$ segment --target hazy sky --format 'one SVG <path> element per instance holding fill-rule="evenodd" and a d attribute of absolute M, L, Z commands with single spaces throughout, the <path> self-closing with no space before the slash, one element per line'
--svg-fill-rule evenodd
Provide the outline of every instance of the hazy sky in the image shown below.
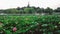
<path fill-rule="evenodd" d="M 0 0 L 0 9 L 4 9 L 11 8 L 15 8 L 19 6 L 20 7 L 27 6 L 28 2 L 30 3 L 30 7 L 31 6 L 39 7 L 37 6 L 45 8 L 48 7 L 55 9 L 55 8 L 60 7 L 60 0 Z"/>

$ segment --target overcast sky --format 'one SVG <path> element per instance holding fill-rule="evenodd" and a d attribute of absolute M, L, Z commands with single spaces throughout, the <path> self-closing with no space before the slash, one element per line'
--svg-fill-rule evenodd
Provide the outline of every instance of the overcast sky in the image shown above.
<path fill-rule="evenodd" d="M 55 8 L 60 7 L 60 0 L 0 0 L 0 9 L 4 9 L 13 8 L 19 7 L 17 6 L 22 7 L 27 6 L 28 2 L 30 3 L 30 7 L 31 6 L 39 7 L 37 6 L 45 8 L 48 7 L 55 9 Z"/>

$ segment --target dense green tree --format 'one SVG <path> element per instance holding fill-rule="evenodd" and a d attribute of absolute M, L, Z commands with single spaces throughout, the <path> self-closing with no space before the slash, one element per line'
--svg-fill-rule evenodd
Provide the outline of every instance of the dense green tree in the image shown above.
<path fill-rule="evenodd" d="M 5 10 L 5 13 L 12 14 L 10 13 L 14 14 L 18 14 L 20 12 L 14 8 L 13 9 L 9 9 Z"/>
<path fill-rule="evenodd" d="M 53 11 L 57 12 L 60 12 L 60 7 L 58 7 L 58 8 Z"/>
<path fill-rule="evenodd" d="M 38 8 L 37 11 L 37 13 L 44 13 L 44 8 Z"/>
<path fill-rule="evenodd" d="M 20 7 L 17 7 L 17 10 L 20 10 Z"/>
<path fill-rule="evenodd" d="M 26 14 L 30 13 L 34 13 L 35 9 L 34 11 L 34 8 L 25 8 L 24 11 Z"/>
<path fill-rule="evenodd" d="M 48 7 L 45 9 L 45 13 L 53 14 L 51 13 L 53 13 L 53 9 L 52 9 Z"/>

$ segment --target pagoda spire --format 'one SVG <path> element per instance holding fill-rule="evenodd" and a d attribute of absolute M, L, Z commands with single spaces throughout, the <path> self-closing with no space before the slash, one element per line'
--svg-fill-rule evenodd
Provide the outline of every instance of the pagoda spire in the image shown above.
<path fill-rule="evenodd" d="M 29 1 L 27 7 L 30 7 Z"/>

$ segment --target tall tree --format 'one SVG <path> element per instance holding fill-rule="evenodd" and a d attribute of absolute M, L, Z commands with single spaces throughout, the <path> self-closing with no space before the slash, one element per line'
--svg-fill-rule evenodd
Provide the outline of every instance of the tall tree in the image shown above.
<path fill-rule="evenodd" d="M 48 7 L 45 9 L 45 13 L 53 14 L 51 13 L 53 13 L 53 9 L 52 9 Z"/>
<path fill-rule="evenodd" d="M 34 13 L 35 9 L 34 11 L 34 8 L 25 8 L 24 11 L 26 14 L 28 13 L 32 14 L 30 13 Z"/>
<path fill-rule="evenodd" d="M 59 6 L 56 10 L 55 8 L 55 12 L 60 12 L 60 8 Z"/>

